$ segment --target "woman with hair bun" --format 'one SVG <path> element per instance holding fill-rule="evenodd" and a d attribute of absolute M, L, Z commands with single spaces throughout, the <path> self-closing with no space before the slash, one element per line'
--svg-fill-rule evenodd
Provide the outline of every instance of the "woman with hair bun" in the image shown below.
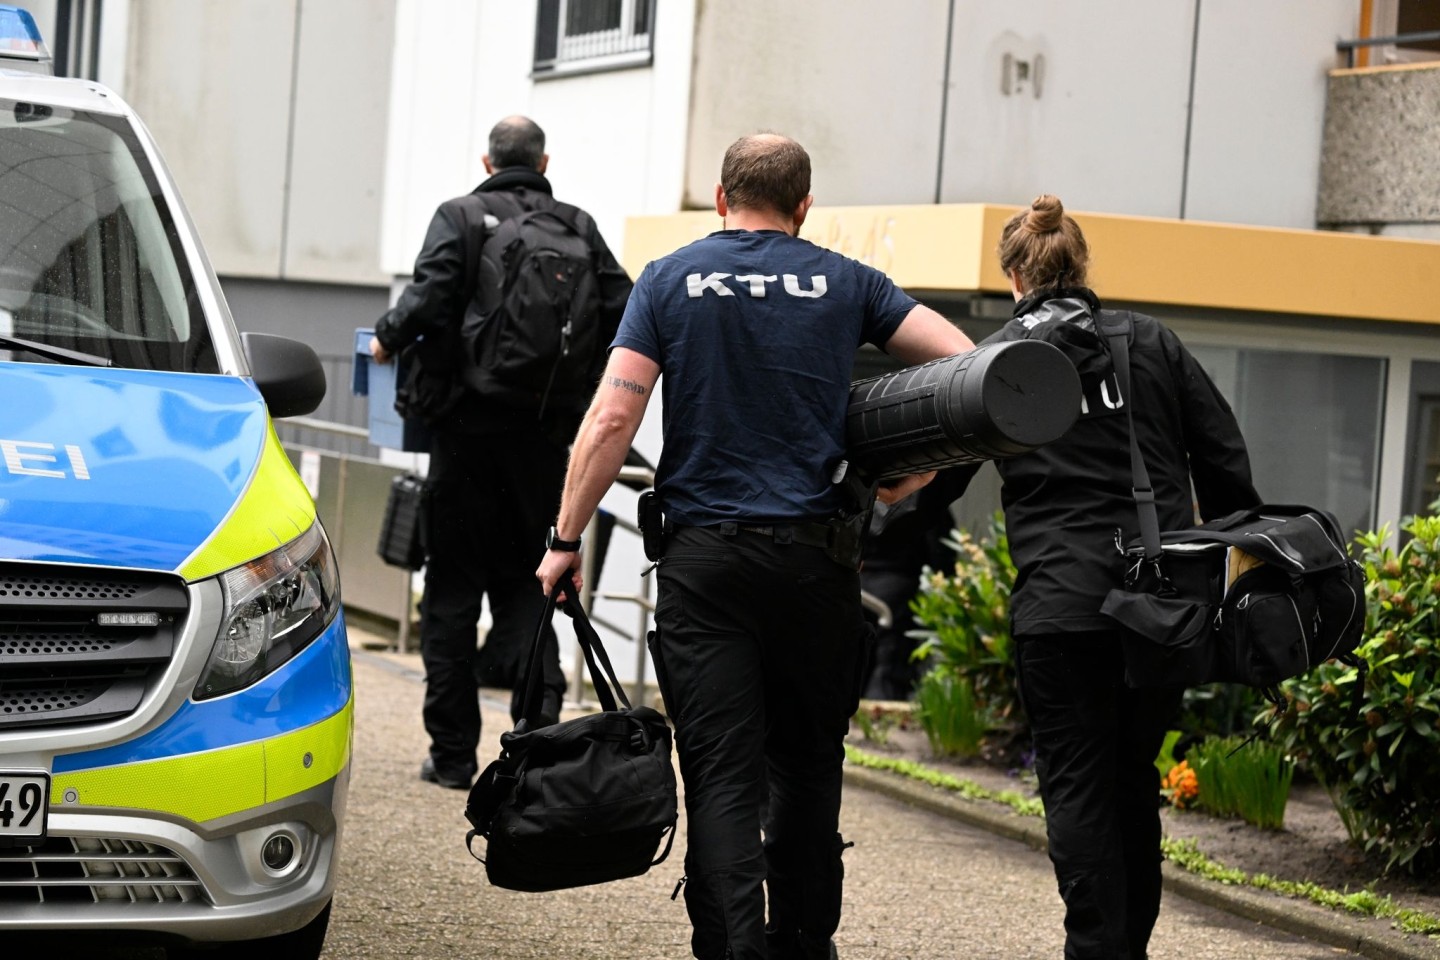
<path fill-rule="evenodd" d="M 1042 195 L 1005 223 L 998 252 L 1016 301 L 1012 319 L 990 340 L 1042 339 L 1064 351 L 1080 374 L 1084 396 L 1080 416 L 1066 436 L 1029 454 L 998 462 L 1010 549 L 1018 572 L 1010 603 L 1019 690 L 1033 733 L 1036 769 L 1046 810 L 1048 846 L 1065 906 L 1066 958 L 1145 958 L 1161 895 L 1158 781 L 1154 760 L 1180 704 L 1181 688 L 1130 689 L 1125 683 L 1121 641 L 1100 607 L 1109 589 L 1122 585 L 1125 563 L 1115 544 L 1138 536 L 1126 406 L 1150 474 L 1162 530 L 1190 527 L 1197 511 L 1206 520 L 1258 504 L 1243 438 L 1228 403 L 1174 333 L 1149 316 L 1105 311 L 1087 283 L 1090 250 L 1080 229 L 1055 196 Z M 1131 388 L 1122 392 L 1112 364 L 1106 334 L 1127 330 Z"/>

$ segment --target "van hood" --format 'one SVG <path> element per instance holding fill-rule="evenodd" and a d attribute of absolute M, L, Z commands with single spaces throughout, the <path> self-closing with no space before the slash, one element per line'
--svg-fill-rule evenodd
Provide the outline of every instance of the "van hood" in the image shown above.
<path fill-rule="evenodd" d="M 233 509 L 255 472 L 268 434 L 268 416 L 262 398 L 251 380 L 228 376 L 128 370 L 105 370 L 44 364 L 0 363 L 0 558 L 174 571 L 202 545 Z"/>

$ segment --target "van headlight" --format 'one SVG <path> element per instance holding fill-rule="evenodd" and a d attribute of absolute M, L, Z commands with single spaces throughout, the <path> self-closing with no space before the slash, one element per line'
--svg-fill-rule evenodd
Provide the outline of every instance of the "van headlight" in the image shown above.
<path fill-rule="evenodd" d="M 332 622 L 341 605 L 335 558 L 321 524 L 316 520 L 305 533 L 270 553 L 224 573 L 219 577 L 225 602 L 221 630 L 193 695 L 198 701 L 246 687 L 279 667 L 299 652 Z"/>

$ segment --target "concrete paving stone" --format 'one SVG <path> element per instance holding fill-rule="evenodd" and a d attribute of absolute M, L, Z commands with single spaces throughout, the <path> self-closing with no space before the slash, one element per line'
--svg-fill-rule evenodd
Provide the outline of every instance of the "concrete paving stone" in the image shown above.
<path fill-rule="evenodd" d="M 683 828 L 670 860 L 639 878 L 554 893 L 524 894 L 494 888 L 464 848 L 464 791 L 448 790 L 417 779 L 426 743 L 420 719 L 423 686 L 418 657 L 361 649 L 378 640 L 352 629 L 357 700 L 352 777 L 341 872 L 324 960 L 647 960 L 688 957 L 690 929 L 682 902 L 669 897 L 683 870 Z M 843 960 L 900 960 L 1060 958 L 1062 949 L 1061 907 L 1050 866 L 1043 853 L 983 828 L 847 782 L 841 831 L 857 845 L 846 853 L 845 910 L 836 938 Z M 1178 896 L 1167 895 L 1151 950 L 1152 960 L 1232 960 L 1237 959 L 1316 960 L 1353 955 Z M 484 725 L 481 758 L 497 756 L 499 733 L 510 726 L 504 694 L 488 693 L 482 698 Z M 163 951 L 94 952 L 95 960 L 163 960 Z"/>
<path fill-rule="evenodd" d="M 418 714 L 423 690 L 416 656 L 369 651 L 356 655 L 357 721 L 354 781 L 342 879 L 325 956 L 329 960 L 393 957 L 576 958 L 687 958 L 689 927 L 682 902 L 668 899 L 682 871 L 683 831 L 669 860 L 641 878 L 547 894 L 521 894 L 489 887 L 482 868 L 463 851 L 463 794 L 419 782 L 415 774 L 426 745 Z M 1049 863 L 1044 854 L 993 833 L 847 784 L 841 831 L 857 845 L 846 853 L 846 905 L 837 943 L 845 960 L 1060 957 L 1063 945 L 1062 912 Z M 1325 958 L 1352 955 L 1173 895 L 1167 896 L 1151 951 L 1153 958 Z M 498 734 L 510 725 L 503 693 L 485 696 L 482 760 L 498 754 Z M 379 898 L 388 904 L 388 918 L 372 906 Z"/>

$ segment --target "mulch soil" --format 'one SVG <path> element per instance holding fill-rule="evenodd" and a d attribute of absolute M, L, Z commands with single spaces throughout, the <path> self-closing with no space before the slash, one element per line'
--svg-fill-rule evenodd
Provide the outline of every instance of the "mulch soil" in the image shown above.
<path fill-rule="evenodd" d="M 1341 892 L 1353 892 L 1368 888 L 1390 896 L 1401 905 L 1440 917 L 1440 876 L 1417 878 L 1398 870 L 1387 874 L 1383 857 L 1368 853 L 1351 841 L 1326 791 L 1316 783 L 1296 780 L 1285 813 L 1283 830 L 1263 830 L 1240 820 L 1218 818 L 1197 810 L 1162 809 L 1163 830 L 1172 839 L 1193 839 L 1201 852 L 1223 866 L 1291 881 L 1310 882 Z M 871 754 L 915 761 L 994 791 L 1012 790 L 1029 797 L 1039 795 L 1033 772 L 996 765 L 982 760 L 955 761 L 935 757 L 923 732 L 911 724 L 893 727 L 883 733 L 883 742 L 865 738 L 854 722 L 847 742 Z"/>

